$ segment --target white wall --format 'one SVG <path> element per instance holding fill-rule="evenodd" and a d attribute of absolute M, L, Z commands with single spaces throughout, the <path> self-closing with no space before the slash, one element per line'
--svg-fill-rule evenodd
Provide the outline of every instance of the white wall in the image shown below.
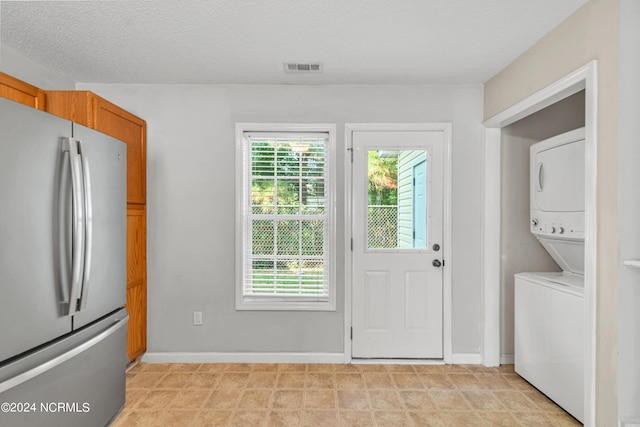
<path fill-rule="evenodd" d="M 622 266 L 621 261 L 628 259 L 640 259 L 640 194 L 639 190 L 640 176 L 640 144 L 638 140 L 640 133 L 640 83 L 638 79 L 640 72 L 640 3 L 636 0 L 620 0 L 620 80 L 619 113 L 618 200 L 619 251 L 618 314 L 620 320 L 618 324 L 619 366 L 618 391 L 618 417 L 622 421 L 640 420 L 640 270 Z"/>
<path fill-rule="evenodd" d="M 527 271 L 562 271 L 529 230 L 530 209 L 529 170 L 529 148 L 532 144 L 567 131 L 585 126 L 585 103 L 584 90 L 576 94 L 508 126 L 502 129 L 501 148 L 502 152 L 501 179 L 502 184 L 501 199 L 501 353 L 503 360 L 511 361 L 514 353 L 514 274 Z"/>
<path fill-rule="evenodd" d="M 242 86 L 138 85 L 78 84 L 78 89 L 89 89 L 144 118 L 148 125 L 148 320 L 149 352 L 343 352 L 345 248 L 338 239 L 337 312 L 238 312 L 234 310 L 234 127 L 236 122 L 335 123 L 337 127 L 338 237 L 344 232 L 344 124 L 351 122 L 453 122 L 453 331 L 453 353 L 478 353 L 480 316 L 480 135 L 482 115 L 482 91 L 480 86 L 459 87 L 408 86 Z M 191 325 L 192 310 L 204 311 L 204 325 L 198 328 Z"/>

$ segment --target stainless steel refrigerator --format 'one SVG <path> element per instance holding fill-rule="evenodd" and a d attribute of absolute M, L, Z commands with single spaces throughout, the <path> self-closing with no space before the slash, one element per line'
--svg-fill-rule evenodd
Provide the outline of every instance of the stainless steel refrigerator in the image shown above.
<path fill-rule="evenodd" d="M 80 125 L 8 100 L 0 99 L 0 426 L 103 426 L 109 424 L 123 406 L 125 398 L 126 340 L 128 315 L 124 307 L 126 295 L 126 145 L 120 141 Z"/>

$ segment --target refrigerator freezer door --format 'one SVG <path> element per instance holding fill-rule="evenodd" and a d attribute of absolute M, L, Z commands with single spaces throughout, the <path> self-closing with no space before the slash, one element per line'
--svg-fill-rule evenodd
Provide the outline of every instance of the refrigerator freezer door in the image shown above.
<path fill-rule="evenodd" d="M 65 159 L 61 149 L 61 138 L 69 135 L 71 131 L 71 122 L 8 100 L 0 99 L 0 326 L 0 362 L 71 331 L 71 318 L 64 315 L 69 288 L 70 244 L 70 233 L 63 233 L 59 225 L 70 222 L 67 212 L 59 207 L 69 202 L 67 193 L 68 177 L 65 173 Z"/>
<path fill-rule="evenodd" d="M 79 141 L 84 173 L 86 208 L 88 218 L 86 234 L 87 238 L 87 248 L 85 255 L 84 281 L 80 294 L 81 306 L 79 311 L 75 313 L 73 325 L 74 329 L 84 326 L 124 305 L 126 300 L 126 146 L 123 142 L 74 123 L 73 128 L 73 138 Z"/>
<path fill-rule="evenodd" d="M 126 328 L 128 317 L 123 309 L 99 322 L 0 368 L 0 401 L 4 405 L 0 415 L 0 425 L 18 427 L 60 426 L 79 427 L 105 426 L 123 408 L 125 397 L 125 372 L 128 361 L 126 353 Z"/>

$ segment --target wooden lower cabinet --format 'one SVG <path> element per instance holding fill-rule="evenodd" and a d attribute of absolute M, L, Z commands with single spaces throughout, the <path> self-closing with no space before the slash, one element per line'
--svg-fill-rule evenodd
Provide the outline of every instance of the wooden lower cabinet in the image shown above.
<path fill-rule="evenodd" d="M 146 352 L 146 329 L 147 310 L 146 303 L 147 299 L 146 278 L 146 208 L 143 206 L 129 205 L 127 211 L 127 277 L 126 306 L 129 313 L 128 338 L 127 352 L 131 361 Z"/>

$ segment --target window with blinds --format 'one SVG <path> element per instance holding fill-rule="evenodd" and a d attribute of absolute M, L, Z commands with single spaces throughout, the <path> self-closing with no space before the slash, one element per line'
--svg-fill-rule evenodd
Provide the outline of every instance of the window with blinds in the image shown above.
<path fill-rule="evenodd" d="M 285 309 L 296 304 L 332 302 L 331 275 L 332 265 L 330 260 L 332 220 L 329 156 L 330 133 L 326 132 L 267 132 L 245 131 L 241 135 L 243 177 L 242 181 L 241 226 L 242 241 L 240 282 L 242 305 L 260 305 L 264 308 Z"/>

